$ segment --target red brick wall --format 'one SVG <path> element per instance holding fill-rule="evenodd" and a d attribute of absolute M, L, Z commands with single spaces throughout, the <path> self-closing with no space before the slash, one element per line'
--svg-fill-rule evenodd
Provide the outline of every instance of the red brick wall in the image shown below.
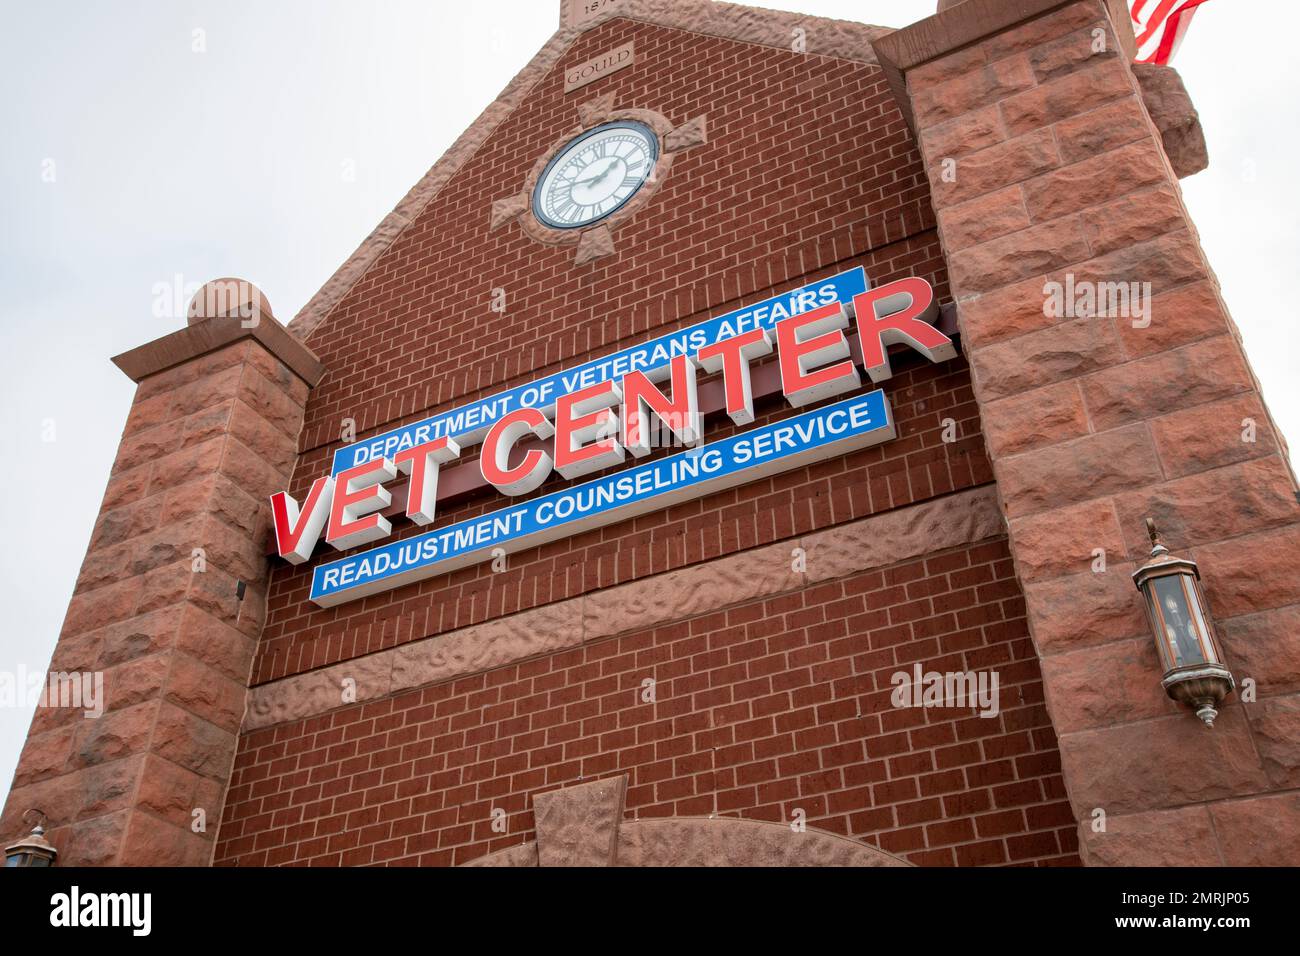
<path fill-rule="evenodd" d="M 922 164 L 879 68 L 840 59 L 793 53 L 626 20 L 615 20 L 585 34 L 341 302 L 329 320 L 307 341 L 330 369 L 307 409 L 303 468 L 315 472 L 327 458 L 322 444 L 337 441 L 343 417 L 353 418 L 363 431 L 585 355 L 610 350 L 621 340 L 903 238 L 933 223 Z M 540 245 L 515 226 L 488 231 L 490 202 L 519 192 L 535 161 L 578 124 L 577 104 L 613 92 L 617 106 L 656 110 L 677 124 L 705 112 L 710 143 L 680 155 L 651 204 L 616 233 L 618 252 L 582 268 L 572 266 L 573 248 Z M 636 65 L 569 96 L 563 94 L 563 68 L 630 40 L 636 42 Z M 508 292 L 505 314 L 490 311 L 492 287 Z"/>
<path fill-rule="evenodd" d="M 246 735 L 241 740 L 215 859 L 224 865 L 457 864 L 533 837 L 531 793 L 618 772 L 630 773 L 627 809 L 638 817 L 721 814 L 781 822 L 802 807 L 811 826 L 856 837 L 922 865 L 1076 864 L 1075 828 L 1061 781 L 1055 738 L 1043 705 L 1041 680 L 1005 540 L 994 540 L 580 648 Z M 894 709 L 889 676 L 920 661 L 926 671 L 997 669 L 1001 684 L 1001 715 L 982 719 L 969 709 Z M 506 835 L 492 833 L 490 812 L 499 806 L 509 815 Z M 656 680 L 656 702 L 642 702 L 642 680 Z"/>
<path fill-rule="evenodd" d="M 299 495 L 328 467 L 344 418 L 355 419 L 360 437 L 512 386 L 616 348 L 823 275 L 862 265 L 876 284 L 909 275 L 924 275 L 944 296 L 947 282 L 918 155 L 878 67 L 827 57 L 797 54 L 630 21 L 616 21 L 585 34 L 560 64 L 495 132 L 308 341 L 330 370 L 311 396 L 292 493 Z M 875 450 L 511 557 L 511 573 L 502 579 L 479 567 L 324 611 L 306 602 L 311 570 L 283 567 L 273 574 L 266 627 L 253 674 L 256 684 L 557 599 L 638 574 L 669 569 L 990 480 L 964 365 L 900 376 L 889 390 L 906 439 Z M 576 104 L 613 91 L 619 104 L 658 110 L 677 122 L 706 112 L 710 143 L 680 155 L 649 207 L 617 231 L 618 254 L 581 268 L 572 266 L 573 249 L 541 246 L 513 225 L 489 232 L 490 200 L 518 191 L 535 160 L 577 122 Z M 563 96 L 563 68 L 628 39 L 636 41 L 637 65 L 571 96 Z M 457 520 L 500 506 L 491 494 L 443 512 L 441 520 Z M 940 420 L 957 419 L 961 441 L 940 443 Z M 490 311 L 491 288 L 506 289 L 507 312 Z"/>
<path fill-rule="evenodd" d="M 926 865 L 1078 861 L 1018 589 L 1003 544 L 974 547 L 503 668 L 243 735 L 217 853 L 221 863 L 459 863 L 530 836 L 531 793 L 607 773 L 629 772 L 628 811 L 642 816 L 721 813 L 782 821 L 802 807 L 809 825 L 856 836 Z M 617 20 L 586 34 L 480 148 L 308 339 L 329 370 L 311 397 L 291 491 L 299 496 L 327 467 L 346 417 L 362 438 L 834 272 L 862 264 L 874 283 L 920 274 L 947 296 L 947 279 L 919 156 L 878 67 Z M 937 367 L 912 357 L 887 386 L 900 437 L 884 445 L 512 556 L 506 573 L 475 567 L 327 610 L 308 603 L 309 566 L 273 571 L 253 682 L 260 684 L 615 584 L 710 560 L 991 481 L 968 369 L 961 358 Z M 518 192 L 537 158 L 577 122 L 576 104 L 610 91 L 618 106 L 657 110 L 678 123 L 706 113 L 710 141 L 679 155 L 653 201 L 616 232 L 617 254 L 576 268 L 572 248 L 539 245 L 513 224 L 489 232 L 489 202 Z M 987 721 L 959 712 L 890 709 L 888 675 L 917 659 L 947 671 L 998 666 L 1004 685 L 1002 717 Z M 638 64 L 570 97 L 562 95 L 563 68 L 630 39 Z M 447 507 L 439 521 L 471 517 L 502 505 L 490 492 Z M 493 841 L 489 812 L 496 805 L 510 813 L 510 833 Z M 638 702 L 642 679 L 660 680 L 657 704 Z M 761 421 L 790 413 L 776 398 L 758 409 Z M 492 288 L 506 289 L 506 313 L 489 310 Z M 955 420 L 957 441 L 941 440 L 944 418 Z M 709 441 L 731 430 L 715 423 Z"/>

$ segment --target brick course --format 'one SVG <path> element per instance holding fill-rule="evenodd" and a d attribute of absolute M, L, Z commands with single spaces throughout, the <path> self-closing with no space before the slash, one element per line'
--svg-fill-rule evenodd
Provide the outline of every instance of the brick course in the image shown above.
<path fill-rule="evenodd" d="M 628 771 L 627 812 L 638 818 L 718 814 L 787 823 L 796 807 L 805 810 L 809 826 L 849 835 L 923 865 L 1056 864 L 1075 862 L 1074 828 L 1062 786 L 1054 736 L 1042 704 L 1041 682 L 1005 540 L 996 539 L 719 611 L 243 735 L 221 832 L 217 863 L 247 865 L 452 864 L 533 839 L 531 795 L 582 780 Z M 1001 716 L 981 719 L 969 709 L 893 709 L 890 676 L 919 662 L 930 670 L 999 669 Z M 507 812 L 510 830 L 503 836 L 491 830 L 491 810 Z M 655 703 L 641 700 L 645 678 L 657 681 Z"/>

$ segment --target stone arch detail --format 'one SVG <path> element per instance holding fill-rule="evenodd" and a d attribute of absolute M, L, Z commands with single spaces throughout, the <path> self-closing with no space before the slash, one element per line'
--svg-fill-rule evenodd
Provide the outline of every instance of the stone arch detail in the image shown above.
<path fill-rule="evenodd" d="M 534 796 L 537 839 L 481 857 L 466 866 L 908 866 L 906 861 L 856 840 L 812 828 L 796 833 L 787 824 L 726 818 L 674 817 L 623 821 L 627 775 L 599 780 Z"/>

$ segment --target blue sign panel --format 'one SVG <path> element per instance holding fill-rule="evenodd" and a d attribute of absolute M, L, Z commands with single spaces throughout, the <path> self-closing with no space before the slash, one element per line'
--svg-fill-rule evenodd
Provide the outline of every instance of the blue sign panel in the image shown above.
<path fill-rule="evenodd" d="M 824 279 L 578 366 L 338 449 L 333 458 L 331 475 L 378 457 L 386 457 L 447 435 L 465 446 L 481 441 L 493 424 L 507 414 L 527 406 L 551 413 L 558 397 L 639 370 L 656 382 L 665 376 L 673 357 L 692 354 L 706 346 L 755 328 L 771 329 L 779 320 L 838 301 L 850 306 L 854 296 L 868 290 L 865 271 L 860 267 Z"/>
<path fill-rule="evenodd" d="M 664 508 L 672 504 L 892 439 L 896 433 L 884 391 L 878 390 L 568 488 L 484 515 L 315 567 L 309 597 L 324 608 L 460 568 L 492 556 L 493 550 L 518 551 L 572 534 Z"/>

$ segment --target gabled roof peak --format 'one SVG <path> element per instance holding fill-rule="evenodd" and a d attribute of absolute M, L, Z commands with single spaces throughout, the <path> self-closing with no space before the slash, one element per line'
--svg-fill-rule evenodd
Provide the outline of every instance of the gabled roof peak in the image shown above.
<path fill-rule="evenodd" d="M 627 19 L 732 40 L 791 50 L 798 38 L 805 53 L 876 64 L 871 40 L 893 31 L 889 28 L 708 0 L 611 0 L 604 9 L 575 26 L 561 26 L 478 118 L 435 163 L 287 325 L 292 335 L 303 342 L 322 326 L 329 314 L 406 228 L 415 221 L 443 187 L 583 35 L 613 19 Z"/>

